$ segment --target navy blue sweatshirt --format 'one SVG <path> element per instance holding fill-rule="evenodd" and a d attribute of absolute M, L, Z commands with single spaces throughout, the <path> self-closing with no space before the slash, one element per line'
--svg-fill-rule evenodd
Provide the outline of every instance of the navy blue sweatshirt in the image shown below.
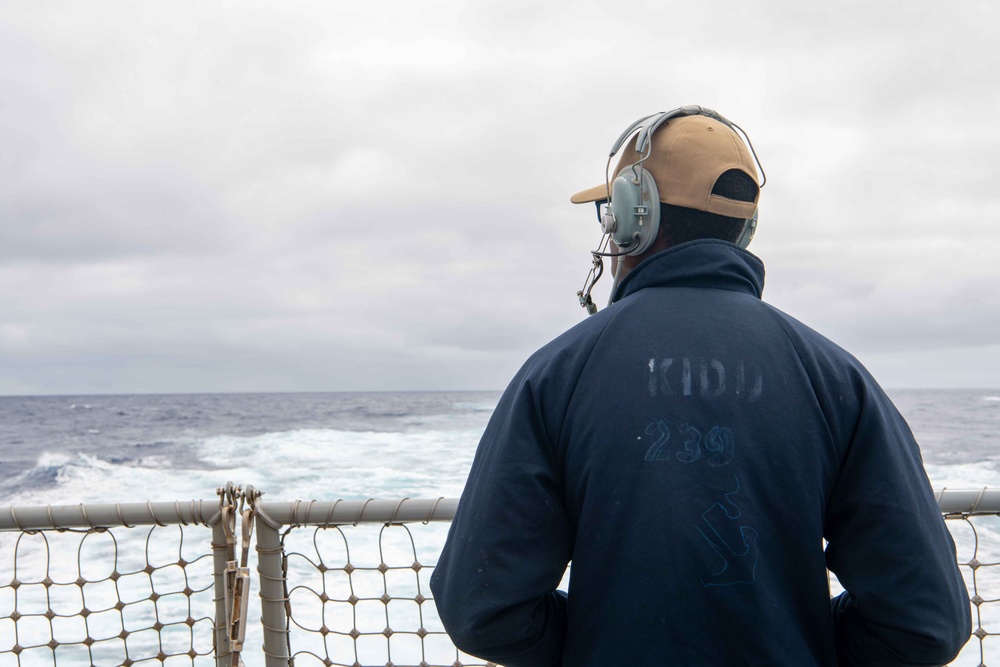
<path fill-rule="evenodd" d="M 504 393 L 481 440 L 447 543 L 430 583 L 440 615 L 455 644 L 468 653 L 511 667 L 650 665 L 939 665 L 951 659 L 970 637 L 970 602 L 911 431 L 879 386 L 856 359 L 801 323 L 761 301 L 764 267 L 755 256 L 727 242 L 705 240 L 680 245 L 645 260 L 618 285 L 615 304 L 556 338 L 528 360 Z M 836 573 L 847 592 L 830 601 L 826 568 Z M 556 589 L 569 561 L 573 561 L 568 593 Z"/>

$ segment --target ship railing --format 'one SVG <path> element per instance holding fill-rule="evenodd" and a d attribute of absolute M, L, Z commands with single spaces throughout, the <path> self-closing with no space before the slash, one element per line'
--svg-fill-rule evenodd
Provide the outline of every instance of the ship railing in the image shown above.
<path fill-rule="evenodd" d="M 0 666 L 145 665 L 294 666 L 357 667 L 373 665 L 435 667 L 491 665 L 455 649 L 436 614 L 428 583 L 458 501 L 452 498 L 423 499 L 263 502 L 257 489 L 228 484 L 218 490 L 218 500 L 10 507 L 0 510 Z M 955 665 L 985 665 L 1000 659 L 1000 489 L 938 491 L 938 503 L 956 542 L 960 564 L 970 592 L 974 632 Z"/>

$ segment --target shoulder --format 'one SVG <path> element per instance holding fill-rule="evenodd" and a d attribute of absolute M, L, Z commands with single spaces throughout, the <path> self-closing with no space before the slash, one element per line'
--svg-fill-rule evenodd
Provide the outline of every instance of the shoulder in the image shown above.
<path fill-rule="evenodd" d="M 799 355 L 805 361 L 811 361 L 813 366 L 829 370 L 848 371 L 868 375 L 868 371 L 856 357 L 841 346 L 801 321 L 768 303 L 761 302 L 761 306 L 775 322 Z"/>
<path fill-rule="evenodd" d="M 558 370 L 565 372 L 581 371 L 593 350 L 621 308 L 616 304 L 580 322 L 556 337 L 533 353 L 524 364 L 519 375 L 535 375 Z"/>
<path fill-rule="evenodd" d="M 882 387 L 861 361 L 838 344 L 791 316 L 768 304 L 763 304 L 771 316 L 778 324 L 794 350 L 818 403 L 826 416 L 827 422 L 841 442 L 851 440 L 866 420 L 880 422 L 882 430 L 886 422 L 901 425 L 906 423 Z"/>
<path fill-rule="evenodd" d="M 499 402 L 491 422 L 515 420 L 534 423 L 543 430 L 551 442 L 557 441 L 560 429 L 592 354 L 614 318 L 618 308 L 612 306 L 582 321 L 556 337 L 533 353 L 524 363 L 508 385 Z"/>

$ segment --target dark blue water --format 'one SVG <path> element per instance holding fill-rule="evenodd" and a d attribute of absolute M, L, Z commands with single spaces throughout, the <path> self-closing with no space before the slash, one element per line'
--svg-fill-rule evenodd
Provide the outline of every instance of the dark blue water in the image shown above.
<path fill-rule="evenodd" d="M 222 442 L 252 453 L 260 438 L 269 437 L 290 458 L 281 464 L 296 467 L 296 442 L 319 442 L 343 458 L 354 434 L 384 434 L 398 448 L 409 442 L 434 450 L 434 456 L 467 460 L 500 395 L 496 392 L 405 392 L 397 393 L 323 393 L 0 397 L 0 504 L 13 501 L 24 492 L 55 486 L 68 477 L 68 471 L 91 466 L 89 481 L 102 475 L 126 479 L 139 468 L 159 467 L 167 471 L 215 470 L 224 478 L 231 463 L 210 454 Z M 1000 454 L 1000 390 L 906 390 L 889 392 L 916 435 L 933 482 L 953 486 L 962 483 L 988 484 L 996 479 Z M 433 460 L 421 461 L 407 454 L 407 465 L 436 466 Z M 398 454 L 381 463 L 391 469 Z M 316 440 L 316 433 L 335 434 L 329 438 Z M 303 441 L 304 431 L 313 435 Z"/>
<path fill-rule="evenodd" d="M 155 466 L 178 471 L 217 468 L 224 480 L 227 465 L 206 457 L 206 445 L 227 438 L 235 442 L 246 442 L 267 434 L 287 434 L 285 446 L 302 439 L 301 432 L 329 432 L 337 443 L 349 433 L 381 433 L 405 436 L 465 433 L 466 448 L 473 449 L 500 395 L 495 392 L 403 392 L 395 393 L 306 393 L 0 397 L 0 499 L 0 505 L 25 491 L 55 486 L 69 465 L 109 464 L 102 474 L 127 477 L 131 468 Z M 302 463 L 293 458 L 285 462 L 290 468 Z"/>
<path fill-rule="evenodd" d="M 1000 455 L 1000 390 L 897 390 L 889 393 L 897 407 L 907 420 L 921 448 L 925 462 L 941 465 L 990 461 Z"/>

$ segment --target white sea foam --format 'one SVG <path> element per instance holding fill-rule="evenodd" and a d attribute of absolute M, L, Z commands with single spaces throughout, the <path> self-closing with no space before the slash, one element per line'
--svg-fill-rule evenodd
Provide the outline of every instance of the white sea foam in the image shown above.
<path fill-rule="evenodd" d="M 198 457 L 209 466 L 218 468 L 235 480 L 241 480 L 267 492 L 269 500 L 315 499 L 319 500 L 410 497 L 456 496 L 460 494 L 473 457 L 480 431 L 427 431 L 407 433 L 389 432 L 359 432 L 319 429 L 304 429 L 249 437 L 222 436 L 208 439 L 198 447 Z"/>
<path fill-rule="evenodd" d="M 43 451 L 39 456 L 36 468 L 55 468 L 66 465 L 73 458 L 69 455 L 62 452 Z"/>
<path fill-rule="evenodd" d="M 12 505 L 68 504 L 122 502 L 135 502 L 198 499 L 211 499 L 216 487 L 220 485 L 218 472 L 207 470 L 172 468 L 166 465 L 164 457 L 156 456 L 125 463 L 110 462 L 95 456 L 81 453 L 74 456 L 62 454 L 43 454 L 36 467 L 19 475 L 24 479 L 42 476 L 52 479 L 54 487 L 27 486 L 7 501 Z"/>
<path fill-rule="evenodd" d="M 938 490 L 946 487 L 950 489 L 970 489 L 981 488 L 985 486 L 996 487 L 1000 486 L 1000 461 L 994 458 L 986 461 L 963 464 L 925 464 L 925 469 L 933 487 Z"/>
<path fill-rule="evenodd" d="M 456 409 L 467 409 L 482 412 L 492 412 L 495 408 L 495 401 L 483 401 L 479 402 L 463 401 L 458 401 L 453 404 Z"/>
<path fill-rule="evenodd" d="M 461 493 L 481 431 L 363 432 L 314 429 L 271 433 L 251 437 L 217 436 L 193 445 L 194 457 L 169 458 L 161 453 L 135 460 L 111 462 L 90 454 L 42 453 L 35 467 L 19 475 L 19 479 L 50 478 L 55 486 L 20 485 L 21 490 L 6 501 L 13 505 L 212 499 L 216 489 L 227 481 L 252 485 L 265 492 L 267 501 L 314 499 L 320 500 L 412 497 L 455 497 Z"/>

